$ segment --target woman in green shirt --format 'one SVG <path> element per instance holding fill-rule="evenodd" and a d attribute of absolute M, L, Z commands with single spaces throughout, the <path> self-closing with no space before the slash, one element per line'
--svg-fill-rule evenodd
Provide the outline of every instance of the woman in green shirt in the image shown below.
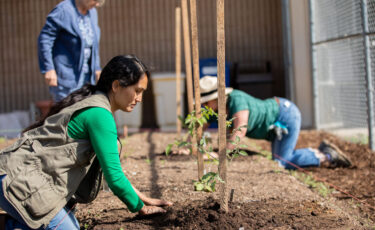
<path fill-rule="evenodd" d="M 7 223 L 8 229 L 36 229 L 41 227 L 45 229 L 80 229 L 79 225 L 72 211 L 76 202 L 87 203 L 95 199 L 101 184 L 102 172 L 112 192 L 128 207 L 131 212 L 138 212 L 142 215 L 166 212 L 161 206 L 168 206 L 173 204 L 167 201 L 149 198 L 133 187 L 124 174 L 121 166 L 117 142 L 117 132 L 113 113 L 119 109 L 126 112 L 131 112 L 137 103 L 141 102 L 143 92 L 147 89 L 148 79 L 150 74 L 144 64 L 134 56 L 128 55 L 115 57 L 104 67 L 97 85 L 87 85 L 71 94 L 53 106 L 47 116 L 26 129 L 20 139 L 12 146 L 0 151 L 0 207 L 12 217 Z"/>
<path fill-rule="evenodd" d="M 326 141 L 322 142 L 318 149 L 307 148 L 299 149 L 295 149 L 299 134 L 301 125 L 301 115 L 299 109 L 290 101 L 286 99 L 277 97 L 271 98 L 264 100 L 258 99 L 244 92 L 230 88 L 226 88 L 226 100 L 228 119 L 234 118 L 233 123 L 234 134 L 229 138 L 233 142 L 237 136 L 241 138 L 245 136 L 257 139 L 262 139 L 270 141 L 272 145 L 272 156 L 274 160 L 278 161 L 280 165 L 288 169 L 294 169 L 298 167 L 318 167 L 322 165 L 326 165 L 330 167 L 349 167 L 351 163 L 348 157 L 343 154 L 336 146 Z M 218 110 L 217 77 L 206 76 L 200 79 L 201 99 L 202 104 L 211 108 L 216 111 Z M 227 149 L 234 149 L 233 145 L 228 140 Z"/>

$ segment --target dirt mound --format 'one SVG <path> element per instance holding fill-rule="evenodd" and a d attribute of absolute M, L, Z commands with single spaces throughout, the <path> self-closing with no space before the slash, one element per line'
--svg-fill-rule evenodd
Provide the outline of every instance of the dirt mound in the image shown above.
<path fill-rule="evenodd" d="M 274 228 L 277 227 L 288 227 L 294 229 L 299 229 L 303 228 L 312 229 L 325 229 L 345 226 L 345 221 L 339 217 L 335 216 L 332 211 L 322 207 L 318 204 L 313 202 L 284 202 L 279 200 L 261 201 L 257 201 L 246 203 L 230 203 L 228 213 L 220 212 L 219 205 L 214 199 L 210 198 L 205 201 L 198 201 L 188 204 L 179 204 L 174 207 L 157 223 L 159 227 L 187 229 L 238 229 L 242 228 L 247 229 Z"/>
<path fill-rule="evenodd" d="M 348 218 L 342 218 L 333 210 L 320 205 L 317 201 L 298 201 L 294 202 L 278 200 L 269 200 L 255 201 L 244 203 L 230 203 L 228 214 L 220 211 L 218 202 L 211 197 L 206 200 L 201 200 L 177 203 L 168 209 L 166 214 L 146 217 L 136 216 L 133 218 L 128 218 L 120 223 L 109 223 L 101 222 L 102 218 L 96 219 L 91 217 L 90 222 L 90 226 L 96 225 L 95 229 L 115 229 L 119 228 L 128 229 L 276 229 L 338 229 L 343 228 L 348 225 Z M 114 211 L 114 217 L 118 217 L 119 213 Z M 87 219 L 81 219 L 81 221 L 87 222 Z"/>

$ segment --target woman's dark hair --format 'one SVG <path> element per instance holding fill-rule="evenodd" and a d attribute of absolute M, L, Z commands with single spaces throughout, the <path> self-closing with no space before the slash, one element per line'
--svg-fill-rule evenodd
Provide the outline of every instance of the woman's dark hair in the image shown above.
<path fill-rule="evenodd" d="M 96 85 L 86 84 L 81 88 L 71 93 L 67 97 L 60 101 L 54 104 L 51 108 L 48 114 L 35 123 L 26 128 L 23 132 L 25 132 L 40 126 L 44 123 L 45 119 L 59 112 L 63 109 L 90 96 L 98 91 L 108 94 L 112 88 L 112 84 L 115 80 L 119 81 L 120 86 L 125 87 L 133 85 L 137 83 L 144 74 L 149 78 L 150 74 L 146 66 L 134 55 L 120 55 L 111 59 L 103 69 L 100 76 L 99 80 Z"/>

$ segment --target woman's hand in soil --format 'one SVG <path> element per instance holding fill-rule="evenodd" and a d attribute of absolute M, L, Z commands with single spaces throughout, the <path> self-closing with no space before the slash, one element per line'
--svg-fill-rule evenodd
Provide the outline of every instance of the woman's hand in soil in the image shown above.
<path fill-rule="evenodd" d="M 160 207 L 154 206 L 150 206 L 144 205 L 140 211 L 139 212 L 140 215 L 149 215 L 161 213 L 166 213 L 166 210 Z"/>
<path fill-rule="evenodd" d="M 170 206 L 174 204 L 171 202 L 159 199 L 150 198 L 146 198 L 146 199 L 142 201 L 147 205 L 154 206 Z"/>
<path fill-rule="evenodd" d="M 152 206 L 170 206 L 174 204 L 171 202 L 159 199 L 156 199 L 148 197 L 142 193 L 136 188 L 133 186 L 134 191 L 136 192 L 140 199 L 144 202 L 145 206 L 147 205 Z"/>

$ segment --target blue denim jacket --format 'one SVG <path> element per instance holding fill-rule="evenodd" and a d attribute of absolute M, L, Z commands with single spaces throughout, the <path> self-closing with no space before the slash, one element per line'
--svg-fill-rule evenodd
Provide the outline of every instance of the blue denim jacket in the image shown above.
<path fill-rule="evenodd" d="M 85 83 L 84 80 L 85 76 L 82 70 L 84 57 L 83 39 L 78 24 L 79 13 L 75 5 L 75 0 L 65 0 L 60 3 L 51 11 L 47 17 L 46 23 L 42 29 L 38 39 L 38 54 L 40 69 L 43 74 L 48 71 L 53 69 L 56 71 L 58 78 L 58 85 L 60 85 L 74 90 L 81 87 Z M 100 30 L 98 24 L 98 18 L 96 9 L 92 8 L 88 12 L 94 32 L 94 41 L 92 49 L 91 62 L 91 76 L 90 80 L 91 84 L 95 84 L 95 71 L 100 70 L 99 46 L 100 34 Z"/>

